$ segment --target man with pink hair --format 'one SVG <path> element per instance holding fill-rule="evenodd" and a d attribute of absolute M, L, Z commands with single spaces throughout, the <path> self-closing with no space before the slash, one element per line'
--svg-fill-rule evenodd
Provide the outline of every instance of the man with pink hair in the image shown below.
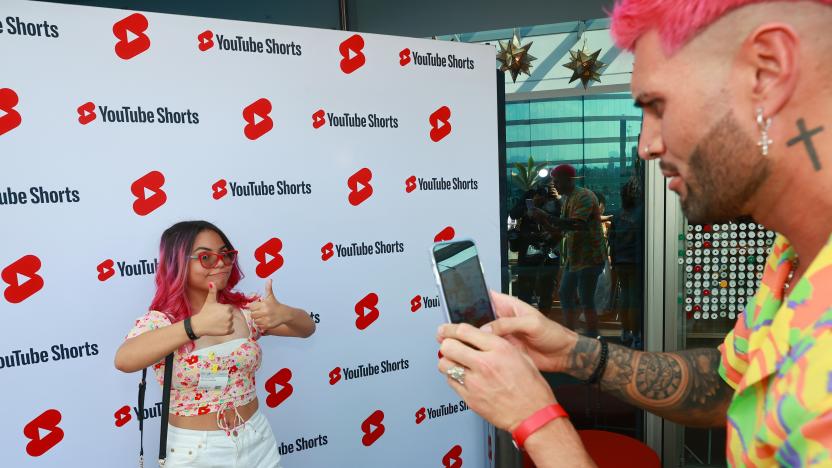
<path fill-rule="evenodd" d="M 743 0 L 619 0 L 612 14 L 612 33 L 618 45 L 635 53 L 631 92 L 644 113 L 639 153 L 644 160 L 658 160 L 670 188 L 679 194 L 684 213 L 692 223 L 719 223 L 747 215 L 779 234 L 765 267 L 761 286 L 719 349 L 694 349 L 668 353 L 640 352 L 574 334 L 513 297 L 493 294 L 498 320 L 480 330 L 466 325 L 440 327 L 441 353 L 440 370 L 450 375 L 449 383 L 474 410 L 500 428 L 509 430 L 539 466 L 592 466 L 592 462 L 539 370 L 566 373 L 595 384 L 625 401 L 673 421 L 690 426 L 727 428 L 727 461 L 732 466 L 832 466 L 832 215 L 832 18 L 832 0 L 777 1 Z"/>

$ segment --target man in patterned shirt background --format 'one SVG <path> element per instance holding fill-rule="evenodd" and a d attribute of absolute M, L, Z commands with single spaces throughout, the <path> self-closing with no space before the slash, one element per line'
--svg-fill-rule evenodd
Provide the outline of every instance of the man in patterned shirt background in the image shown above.
<path fill-rule="evenodd" d="M 832 466 L 832 190 L 832 0 L 776 1 L 748 0 L 618 0 L 612 15 L 612 33 L 619 47 L 635 52 L 631 92 L 644 112 L 639 154 L 645 160 L 658 160 L 671 189 L 679 194 L 684 213 L 692 224 L 720 223 L 746 215 L 779 234 L 767 261 L 761 286 L 719 349 L 694 349 L 666 353 L 640 352 L 610 344 L 606 367 L 600 366 L 602 343 L 563 328 L 516 299 L 494 294 L 499 319 L 483 330 L 445 324 L 440 330 L 442 372 L 453 366 L 465 367 L 465 385 L 451 383 L 472 409 L 502 429 L 511 430 L 556 399 L 538 371 L 564 372 L 584 380 L 600 369 L 600 387 L 625 401 L 688 427 L 727 427 L 727 461 L 732 466 Z M 592 466 L 571 424 L 561 418 L 547 424 L 528 437 L 525 448 L 540 468 L 572 460 L 571 466 Z M 515 398 L 517 388 L 523 389 L 524 399 Z"/>
<path fill-rule="evenodd" d="M 537 219 L 553 232 L 563 236 L 562 261 L 563 273 L 559 290 L 559 295 L 564 318 L 564 323 L 570 330 L 575 330 L 578 317 L 583 314 L 586 321 L 586 335 L 593 337 L 598 336 L 598 322 L 594 297 L 599 276 L 603 270 L 606 247 L 601 226 L 601 214 L 598 199 L 591 190 L 576 186 L 577 173 L 574 167 L 567 164 L 557 166 L 551 172 L 552 181 L 557 191 L 563 195 L 561 214 L 559 218 L 548 216 L 539 211 Z"/>

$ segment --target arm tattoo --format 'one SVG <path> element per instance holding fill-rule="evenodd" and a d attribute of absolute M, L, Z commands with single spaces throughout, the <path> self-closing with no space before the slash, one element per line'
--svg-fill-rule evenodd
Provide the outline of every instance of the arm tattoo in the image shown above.
<path fill-rule="evenodd" d="M 797 124 L 800 134 L 787 142 L 787 146 L 791 147 L 801 142 L 804 144 L 811 160 L 815 171 L 821 171 L 821 166 L 820 162 L 812 137 L 813 137 L 824 130 L 823 126 L 818 127 L 811 130 L 807 130 L 805 122 L 803 118 L 797 120 Z"/>
<path fill-rule="evenodd" d="M 591 375 L 599 358 L 600 348 L 600 344 L 598 340 L 584 337 L 579 337 L 577 342 L 569 357 L 570 373 L 576 378 L 583 380 L 587 380 Z"/>
<path fill-rule="evenodd" d="M 647 354 L 641 357 L 638 362 L 638 370 L 635 376 L 638 393 L 649 400 L 663 401 L 668 399 L 678 392 L 681 382 L 681 376 L 682 372 L 680 364 L 675 359 L 661 359 L 660 356 Z"/>
<path fill-rule="evenodd" d="M 694 349 L 671 353 L 646 353 L 615 345 L 610 345 L 608 364 L 601 383 L 602 389 L 627 402 L 664 417 L 687 425 L 708 427 L 724 425 L 727 407 L 734 392 L 718 374 L 720 355 L 718 349 Z M 570 355 L 570 374 L 579 379 L 587 379 L 597 363 L 600 346 L 597 340 L 581 337 Z"/>

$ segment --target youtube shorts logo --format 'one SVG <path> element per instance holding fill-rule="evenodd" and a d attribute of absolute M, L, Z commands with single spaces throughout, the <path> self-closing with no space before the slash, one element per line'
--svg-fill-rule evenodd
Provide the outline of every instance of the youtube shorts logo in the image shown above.
<path fill-rule="evenodd" d="M 368 168 L 363 168 L 348 178 L 347 184 L 350 190 L 348 198 L 349 203 L 354 206 L 358 206 L 359 205 L 371 197 L 373 193 L 373 188 L 371 184 L 372 176 L 372 171 Z"/>
<path fill-rule="evenodd" d="M 127 424 L 132 418 L 130 411 L 130 406 L 126 405 L 117 410 L 114 414 L 115 422 L 115 427 L 121 427 Z"/>
<path fill-rule="evenodd" d="M 261 278 L 266 278 L 270 276 L 283 266 L 284 262 L 284 258 L 280 255 L 283 246 L 282 241 L 278 238 L 271 238 L 256 249 L 254 253 L 254 256 L 258 263 L 255 270 L 257 275 Z"/>
<path fill-rule="evenodd" d="M 294 389 L 290 382 L 293 374 L 289 368 L 283 368 L 266 381 L 265 388 L 268 394 L 266 401 L 267 406 L 271 408 L 275 408 L 291 396 L 294 390 Z"/>
<path fill-rule="evenodd" d="M 22 121 L 21 115 L 15 110 L 15 108 L 19 102 L 19 98 L 14 90 L 7 88 L 2 88 L 0 91 L 0 114 L 0 136 L 18 127 Z"/>
<path fill-rule="evenodd" d="M 362 444 L 368 447 L 374 444 L 384 433 L 386 428 L 383 424 L 384 414 L 382 410 L 376 410 L 362 422 L 361 427 L 363 433 L 362 440 Z"/>
<path fill-rule="evenodd" d="M 363 66 L 366 62 L 366 58 L 363 52 L 363 49 L 365 44 L 362 36 L 355 34 L 342 42 L 339 46 L 339 50 L 342 57 L 340 64 L 341 70 L 346 74 L 351 74 Z"/>
<path fill-rule="evenodd" d="M 447 226 L 438 233 L 437 234 L 434 239 L 434 242 L 447 242 L 453 240 L 455 236 L 455 229 L 451 226 Z"/>
<path fill-rule="evenodd" d="M 50 450 L 63 440 L 64 436 L 64 431 L 58 425 L 61 421 L 62 417 L 61 413 L 55 409 L 49 409 L 41 414 L 24 426 L 23 435 L 31 441 L 26 446 L 26 453 L 32 457 L 38 457 L 44 454 Z"/>
<path fill-rule="evenodd" d="M 334 244 L 331 242 L 326 243 L 321 249 L 322 257 L 321 255 L 322 261 L 327 261 L 333 257 L 334 255 Z"/>
<path fill-rule="evenodd" d="M 272 108 L 271 102 L 267 98 L 262 98 L 255 101 L 243 109 L 242 115 L 246 123 L 244 129 L 244 133 L 247 138 L 251 140 L 256 140 L 264 135 L 273 129 L 274 123 L 270 115 Z"/>
<path fill-rule="evenodd" d="M 399 57 L 400 61 L 399 62 L 401 66 L 405 66 L 411 63 L 411 50 L 408 48 L 406 48 L 401 51 L 400 50 Z"/>
<path fill-rule="evenodd" d="M 228 194 L 227 183 L 226 179 L 220 179 L 212 185 L 212 196 L 214 200 L 218 200 L 224 197 Z"/>
<path fill-rule="evenodd" d="M 158 171 L 151 171 L 138 179 L 131 184 L 131 191 L 136 198 L 133 204 L 133 209 L 136 214 L 140 216 L 146 216 L 160 207 L 167 201 L 167 196 L 162 188 L 165 182 L 164 175 Z"/>
<path fill-rule="evenodd" d="M 341 374 L 342 370 L 340 367 L 336 367 L 330 371 L 329 376 L 329 383 L 330 385 L 334 385 L 341 380 L 342 376 Z"/>
<path fill-rule="evenodd" d="M 211 30 L 207 30 L 197 35 L 198 41 L 198 49 L 203 52 L 204 52 L 214 47 L 214 40 L 213 42 L 214 35 Z"/>
<path fill-rule="evenodd" d="M 426 408 L 422 406 L 415 414 L 415 422 L 417 425 L 423 423 L 426 418 Z"/>
<path fill-rule="evenodd" d="M 115 265 L 113 259 L 108 259 L 103 261 L 97 266 L 98 276 L 98 280 L 102 282 L 106 281 L 112 277 L 115 273 L 114 267 Z"/>
<path fill-rule="evenodd" d="M 113 33 L 118 40 L 115 46 L 115 52 L 117 56 L 124 60 L 128 60 L 148 50 L 151 44 L 150 38 L 145 33 L 149 26 L 147 18 L 143 15 L 139 13 L 134 13 L 115 23 L 112 29 Z"/>
<path fill-rule="evenodd" d="M 312 124 L 313 128 L 316 129 L 320 128 L 326 124 L 325 113 L 326 112 L 322 109 L 317 110 L 312 116 L 313 123 Z"/>
<path fill-rule="evenodd" d="M 462 447 L 459 445 L 454 445 L 443 457 L 442 462 L 444 468 L 460 468 L 463 466 L 462 451 Z"/>
<path fill-rule="evenodd" d="M 452 129 L 450 122 L 451 110 L 446 106 L 442 106 L 431 114 L 429 117 L 429 122 L 431 127 L 430 134 L 430 139 L 435 142 L 439 142 L 450 134 Z"/>
<path fill-rule="evenodd" d="M 405 189 L 406 193 L 411 193 L 416 190 L 417 186 L 417 179 L 415 175 L 407 178 L 405 182 Z"/>
<path fill-rule="evenodd" d="M 42 289 L 44 285 L 44 280 L 38 273 L 42 265 L 40 259 L 34 255 L 25 255 L 9 265 L 0 272 L 0 276 L 7 286 L 4 291 L 4 296 L 7 301 L 14 304 L 20 303 L 32 296 Z"/>
<path fill-rule="evenodd" d="M 422 305 L 422 299 L 420 295 L 416 295 L 416 296 L 412 298 L 410 303 L 411 305 L 411 312 L 416 312 L 421 309 Z"/>
<path fill-rule="evenodd" d="M 355 306 L 355 312 L 357 316 L 355 323 L 358 330 L 364 330 L 377 320 L 380 316 L 380 312 L 378 308 L 379 298 L 376 293 L 370 293 L 360 300 Z"/>
<path fill-rule="evenodd" d="M 88 102 L 78 107 L 77 111 L 79 116 L 78 120 L 81 125 L 86 125 L 90 123 L 95 120 L 97 116 L 95 112 L 95 104 L 92 102 Z"/>

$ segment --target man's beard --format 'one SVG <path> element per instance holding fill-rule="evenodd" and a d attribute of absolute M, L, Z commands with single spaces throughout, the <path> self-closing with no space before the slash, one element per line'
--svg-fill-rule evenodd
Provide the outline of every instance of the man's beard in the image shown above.
<path fill-rule="evenodd" d="M 749 200 L 767 180 L 770 174 L 769 160 L 761 155 L 755 143 L 743 132 L 732 112 L 728 111 L 723 118 L 718 121 L 694 149 L 689 158 L 690 180 L 685 180 L 687 195 L 682 202 L 682 209 L 691 224 L 723 223 L 750 214 L 743 212 Z"/>

